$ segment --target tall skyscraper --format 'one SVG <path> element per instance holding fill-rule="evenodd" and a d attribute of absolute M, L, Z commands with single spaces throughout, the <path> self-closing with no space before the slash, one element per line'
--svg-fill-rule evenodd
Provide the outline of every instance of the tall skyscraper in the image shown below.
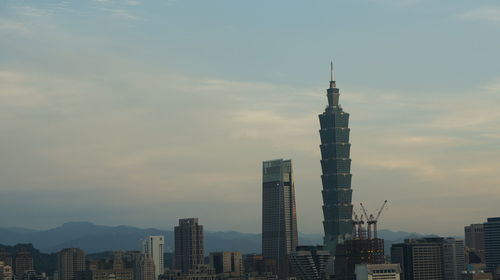
<path fill-rule="evenodd" d="M 179 225 L 175 227 L 175 237 L 174 260 L 174 266 L 178 269 L 185 273 L 199 265 L 204 264 L 204 249 L 203 226 L 198 224 L 198 218 L 179 219 Z"/>
<path fill-rule="evenodd" d="M 348 126 L 349 118 L 349 114 L 343 111 L 339 103 L 339 92 L 332 74 L 330 86 L 327 90 L 328 105 L 323 113 L 319 116 L 321 145 L 320 145 L 322 160 L 321 159 L 323 192 L 323 210 L 324 220 L 323 224 L 325 233 L 324 239 L 324 243 L 334 256 L 335 255 L 336 245 L 351 237 L 352 229 L 352 194 L 351 183 L 352 175 L 350 172 L 351 165 L 349 135 L 350 130 Z"/>
<path fill-rule="evenodd" d="M 486 223 L 484 223 L 484 236 L 485 254 L 486 270 L 489 272 L 494 272 L 500 265 L 500 217 L 496 217 L 494 218 L 488 218 Z"/>
<path fill-rule="evenodd" d="M 85 268 L 86 270 L 85 253 L 81 249 L 77 248 L 68 248 L 61 250 L 58 254 L 58 280 L 79 280 L 83 279 Z"/>
<path fill-rule="evenodd" d="M 263 161 L 263 183 L 262 226 L 262 253 L 265 259 L 275 260 L 278 274 L 281 278 L 287 277 L 289 271 L 288 260 L 288 256 L 296 247 L 298 243 L 295 197 L 292 164 L 291 160 L 276 159 L 278 160 Z"/>
<path fill-rule="evenodd" d="M 143 249 L 143 253 L 150 255 L 152 257 L 155 264 L 155 280 L 164 272 L 164 236 L 150 236 L 143 240 L 142 243 Z"/>

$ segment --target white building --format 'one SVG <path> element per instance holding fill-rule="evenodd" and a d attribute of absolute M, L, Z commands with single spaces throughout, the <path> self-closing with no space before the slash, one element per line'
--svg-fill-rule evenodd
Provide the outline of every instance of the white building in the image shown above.
<path fill-rule="evenodd" d="M 155 266 L 155 279 L 159 279 L 157 278 L 164 273 L 164 236 L 149 236 L 148 238 L 144 239 L 142 243 L 143 253 L 150 255 L 153 259 Z"/>
<path fill-rule="evenodd" d="M 400 280 L 401 270 L 399 264 L 357 264 L 355 268 L 356 280 Z"/>

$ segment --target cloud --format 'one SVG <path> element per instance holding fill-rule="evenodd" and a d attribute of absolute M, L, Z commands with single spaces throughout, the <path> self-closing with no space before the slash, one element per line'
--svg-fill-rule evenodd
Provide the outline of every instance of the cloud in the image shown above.
<path fill-rule="evenodd" d="M 18 22 L 13 21 L 1 20 L 0 23 L 0 31 L 7 32 L 12 32 L 18 34 L 29 34 L 30 32 L 26 25 Z"/>
<path fill-rule="evenodd" d="M 480 21 L 485 21 L 500 22 L 500 7 L 482 7 L 484 8 L 480 8 L 465 12 L 459 15 L 458 17 L 463 20 Z"/>
<path fill-rule="evenodd" d="M 132 0 L 128 0 L 124 2 L 127 3 L 125 4 L 132 6 L 136 6 L 141 4 L 141 3 L 140 1 Z"/>
<path fill-rule="evenodd" d="M 32 17 L 44 17 L 51 16 L 52 12 L 47 9 L 40 8 L 32 6 L 24 5 L 22 6 L 16 6 L 15 8 L 17 11 L 17 13 L 23 16 Z"/>
<path fill-rule="evenodd" d="M 110 9 L 103 9 L 108 12 L 112 15 L 112 16 L 123 19 L 128 20 L 136 20 L 140 18 L 136 15 L 135 15 L 129 11 L 128 11 L 124 9 L 112 8 Z"/>
<path fill-rule="evenodd" d="M 415 5 L 423 1 L 424 0 L 369 0 L 367 1 L 379 4 L 388 5 L 398 7 L 407 7 Z"/>
<path fill-rule="evenodd" d="M 370 167 L 381 168 L 393 170 L 398 169 L 404 170 L 408 170 L 412 173 L 417 176 L 421 179 L 425 181 L 430 181 L 442 175 L 438 168 L 430 163 L 416 160 L 409 159 L 387 158 L 380 158 L 376 160 L 364 160 L 360 163 L 366 165 Z"/>
<path fill-rule="evenodd" d="M 2 154 L 0 161 L 2 199 L 14 205 L 23 205 L 23 219 L 4 218 L 6 222 L 30 223 L 29 216 L 55 224 L 74 218 L 96 221 L 159 225 L 178 216 L 201 216 L 208 226 L 210 220 L 221 229 L 257 231 L 258 225 L 254 213 L 260 212 L 261 161 L 274 158 L 293 158 L 300 226 L 314 232 L 321 232 L 321 193 L 318 118 L 326 103 L 324 88 L 275 83 L 221 78 L 220 73 L 189 74 L 171 66 L 160 51 L 138 57 L 128 48 L 117 48 L 112 39 L 79 35 L 72 26 L 44 25 L 42 18 L 39 25 L 30 25 L 25 22 L 0 22 L 1 34 L 15 33 L 28 26 L 32 36 L 17 36 L 1 47 L 15 62 L 2 64 L 0 72 L 0 147 Z M 420 220 L 406 224 L 401 216 L 404 211 L 415 213 L 422 205 L 415 197 L 424 199 L 429 212 L 457 210 L 454 205 L 465 205 L 467 196 L 487 200 L 498 196 L 498 175 L 494 172 L 499 152 L 498 81 L 448 92 L 400 91 L 389 88 L 360 88 L 353 84 L 341 87 L 341 103 L 350 116 L 355 199 L 384 201 L 386 195 L 395 201 L 388 225 L 433 231 L 432 222 Z M 96 5 L 119 17 L 134 19 L 135 15 L 122 14 L 136 11 L 124 1 L 107 1 Z M 46 209 L 59 203 L 65 205 L 78 204 L 78 213 L 67 214 L 60 210 L 57 219 L 49 217 L 56 211 Z M 48 193 L 35 204 L 46 211 L 26 207 L 24 202 L 41 192 Z M 96 213 L 103 210 L 103 215 L 86 215 L 82 196 Z M 466 219 L 470 210 L 461 212 L 447 214 Z M 444 230 L 462 225 L 457 219 L 452 226 L 442 224 Z M 478 210 L 485 214 L 497 205 Z M 109 22 L 120 25 L 123 21 Z"/>

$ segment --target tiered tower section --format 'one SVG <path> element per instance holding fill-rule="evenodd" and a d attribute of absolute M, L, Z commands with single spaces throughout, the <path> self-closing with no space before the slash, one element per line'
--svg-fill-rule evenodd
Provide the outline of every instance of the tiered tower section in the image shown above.
<path fill-rule="evenodd" d="M 324 239 L 324 243 L 328 250 L 334 255 L 338 244 L 351 237 L 352 229 L 352 194 L 351 183 L 352 175 L 350 172 L 351 161 L 350 157 L 349 128 L 348 129 L 349 114 L 343 111 L 339 103 L 339 90 L 337 87 L 332 75 L 330 86 L 327 90 L 328 105 L 323 113 L 319 115 L 320 125 L 321 150 L 322 182 L 323 188 L 322 192 L 323 202 L 323 210 L 324 220 L 323 224 L 325 233 Z"/>

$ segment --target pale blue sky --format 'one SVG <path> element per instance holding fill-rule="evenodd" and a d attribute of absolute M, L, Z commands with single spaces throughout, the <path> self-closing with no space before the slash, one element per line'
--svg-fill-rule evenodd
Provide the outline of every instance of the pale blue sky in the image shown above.
<path fill-rule="evenodd" d="M 83 220 L 112 225 L 123 224 L 169 228 L 181 217 L 198 216 L 207 229 L 260 232 L 261 161 L 276 158 L 293 158 L 300 232 L 322 232 L 318 125 L 317 115 L 324 109 L 330 59 L 334 59 L 343 108 L 351 114 L 354 201 L 375 208 L 386 198 L 390 202 L 381 222 L 381 228 L 441 234 L 461 234 L 464 225 L 499 215 L 500 177 L 500 3 L 496 1 L 374 0 L 332 1 L 212 1 L 166 0 L 24 1 L 0 0 L 0 179 L 0 225 L 46 228 L 68 221 Z"/>

